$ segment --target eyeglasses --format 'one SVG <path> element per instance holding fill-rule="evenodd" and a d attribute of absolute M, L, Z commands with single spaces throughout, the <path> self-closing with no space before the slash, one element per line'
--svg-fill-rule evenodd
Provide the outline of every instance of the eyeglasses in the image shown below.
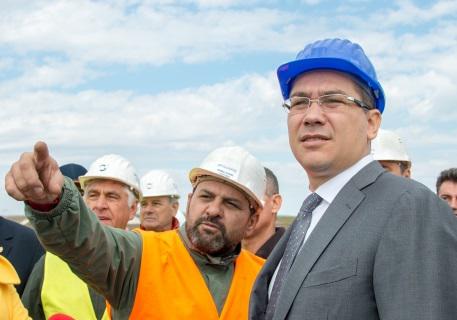
<path fill-rule="evenodd" d="M 310 108 L 312 103 L 316 101 L 323 111 L 331 111 L 346 105 L 353 104 L 366 110 L 370 110 L 374 108 L 359 100 L 350 96 L 343 94 L 337 93 L 332 94 L 328 94 L 320 96 L 315 99 L 303 96 L 294 96 L 284 101 L 283 106 L 290 114 L 298 114 L 306 112 Z"/>

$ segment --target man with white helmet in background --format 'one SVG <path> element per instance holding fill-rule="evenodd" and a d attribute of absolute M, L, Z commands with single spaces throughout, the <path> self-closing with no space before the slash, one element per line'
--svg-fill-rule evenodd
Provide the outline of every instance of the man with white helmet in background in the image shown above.
<path fill-rule="evenodd" d="M 22 298 L 25 306 L 29 309 L 30 314 L 33 319 L 48 319 L 53 316 L 60 315 L 65 315 L 75 319 L 104 319 L 108 316 L 105 311 L 106 305 L 104 297 L 88 286 L 74 274 L 66 263 L 54 254 L 48 252 L 35 266 Z M 88 214 L 93 217 L 92 211 L 103 225 L 120 229 L 126 229 L 128 221 L 134 217 L 141 194 L 138 177 L 134 168 L 130 162 L 119 155 L 111 154 L 99 157 L 81 177 L 78 170 L 68 171 L 66 166 L 60 169 L 73 181 L 78 179 L 84 192 L 83 199 L 88 208 Z M 94 252 L 95 257 L 100 253 Z M 107 248 L 100 248 L 101 251 Z"/>
<path fill-rule="evenodd" d="M 158 232 L 171 230 L 179 227 L 179 222 L 176 216 L 179 206 L 179 192 L 176 183 L 167 172 L 160 170 L 151 170 L 141 178 L 140 185 L 143 195 L 140 205 L 140 229 L 148 231 L 154 231 Z"/>
<path fill-rule="evenodd" d="M 374 159 L 379 161 L 379 162 L 383 168 L 395 175 L 410 178 L 411 174 L 411 160 L 407 152 L 403 142 L 399 135 L 392 131 L 380 129 L 376 138 L 372 141 L 371 148 Z"/>
<path fill-rule="evenodd" d="M 286 228 L 276 226 L 277 216 L 282 204 L 282 197 L 279 191 L 279 185 L 277 177 L 269 168 L 265 167 L 267 183 L 266 191 L 263 199 L 264 203 L 263 209 L 259 214 L 259 220 L 256 226 L 256 228 L 247 234 L 242 243 L 244 249 L 254 253 L 258 256 L 266 259 L 270 254 L 284 233 Z"/>
<path fill-rule="evenodd" d="M 50 157 L 46 143 L 38 142 L 34 148 L 34 152 L 24 153 L 12 167 L 5 179 L 6 190 L 13 198 L 26 202 L 26 213 L 45 247 L 66 261 L 81 278 L 105 296 L 111 306 L 111 316 L 115 319 L 247 319 L 249 294 L 254 280 L 262 265 L 264 260 L 242 249 L 240 243 L 246 233 L 255 227 L 262 204 L 261 200 L 265 192 L 265 171 L 260 162 L 241 147 L 228 147 L 216 149 L 206 157 L 200 166 L 190 170 L 189 177 L 194 190 L 188 196 L 185 225 L 178 229 L 160 233 L 137 230 L 132 232 L 103 227 L 80 198 L 77 190 L 71 180 L 63 178 L 54 159 Z"/>

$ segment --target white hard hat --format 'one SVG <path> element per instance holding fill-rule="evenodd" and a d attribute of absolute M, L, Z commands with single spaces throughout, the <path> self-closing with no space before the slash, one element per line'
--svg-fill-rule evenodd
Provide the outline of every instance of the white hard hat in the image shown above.
<path fill-rule="evenodd" d="M 233 185 L 245 193 L 257 203 L 259 207 L 264 207 L 261 200 L 264 196 L 266 187 L 266 177 L 264 167 L 256 158 L 241 147 L 235 146 L 233 147 L 221 147 L 211 152 L 203 161 L 199 167 L 192 169 L 189 173 L 190 180 L 193 186 L 197 183 L 198 177 L 205 176 L 212 176 L 225 181 Z"/>
<path fill-rule="evenodd" d="M 179 198 L 179 192 L 177 186 L 175 182 L 167 172 L 160 170 L 151 170 L 145 175 L 141 178 L 140 183 L 141 190 L 144 197 L 167 196 L 171 196 Z"/>
<path fill-rule="evenodd" d="M 91 165 L 87 173 L 79 178 L 79 180 L 82 189 L 84 189 L 88 181 L 96 179 L 107 179 L 117 181 L 125 184 L 131 189 L 139 201 L 141 199 L 142 195 L 139 185 L 139 179 L 135 169 L 129 161 L 119 155 L 113 154 L 108 155 L 105 155 L 95 160 Z"/>
<path fill-rule="evenodd" d="M 400 137 L 393 131 L 380 129 L 376 138 L 372 142 L 371 147 L 371 151 L 375 160 L 394 161 L 402 161 L 409 162 L 411 161 L 406 151 L 406 149 Z"/>

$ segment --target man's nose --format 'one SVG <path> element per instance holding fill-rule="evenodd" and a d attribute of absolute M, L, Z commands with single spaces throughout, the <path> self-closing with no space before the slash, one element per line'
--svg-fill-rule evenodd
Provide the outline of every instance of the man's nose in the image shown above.
<path fill-rule="evenodd" d="M 454 211 L 457 210 L 457 197 L 455 197 L 450 201 L 450 205 L 451 207 Z"/>
<path fill-rule="evenodd" d="M 221 202 L 217 200 L 215 200 L 210 203 L 209 203 L 207 208 L 206 211 L 208 215 L 213 216 L 218 216 L 222 215 L 223 211 Z"/>
<path fill-rule="evenodd" d="M 306 125 L 321 124 L 325 122 L 324 112 L 321 107 L 316 100 L 311 100 L 310 105 L 303 115 L 303 123 Z"/>
<path fill-rule="evenodd" d="M 154 206 L 151 204 L 149 203 L 145 205 L 141 208 L 145 211 L 149 211 L 147 212 L 153 211 Z"/>
<path fill-rule="evenodd" d="M 105 197 L 104 196 L 100 196 L 95 202 L 95 207 L 98 208 L 106 208 L 107 206 L 107 202 Z"/>

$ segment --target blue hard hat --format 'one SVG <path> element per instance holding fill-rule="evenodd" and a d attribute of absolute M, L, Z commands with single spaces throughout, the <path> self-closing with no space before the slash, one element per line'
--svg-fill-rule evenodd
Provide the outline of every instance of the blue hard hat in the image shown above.
<path fill-rule="evenodd" d="M 326 69 L 338 71 L 349 74 L 356 77 L 368 86 L 372 91 L 375 98 L 376 108 L 382 113 L 385 106 L 385 98 L 383 90 L 377 79 L 376 72 L 372 64 L 359 45 L 348 40 L 336 39 L 325 39 L 309 44 L 301 51 L 297 55 L 295 60 L 282 65 L 278 68 L 277 73 L 283 97 L 286 101 L 289 97 L 292 85 L 296 77 L 302 73 L 320 69 Z"/>
<path fill-rule="evenodd" d="M 60 166 L 60 170 L 63 175 L 68 177 L 72 179 L 72 180 L 76 180 L 81 176 L 87 173 L 87 169 L 82 166 L 78 164 L 72 163 L 71 163 Z"/>

